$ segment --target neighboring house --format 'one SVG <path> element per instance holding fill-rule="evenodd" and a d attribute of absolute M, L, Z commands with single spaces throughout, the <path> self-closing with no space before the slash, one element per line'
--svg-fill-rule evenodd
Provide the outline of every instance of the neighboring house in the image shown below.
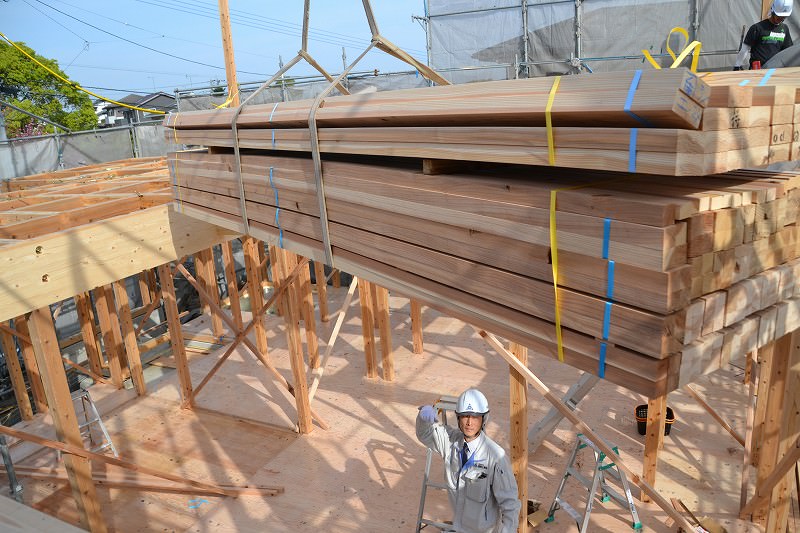
<path fill-rule="evenodd" d="M 95 108 L 100 126 L 116 126 L 135 123 L 147 122 L 162 119 L 163 115 L 131 108 L 112 103 L 100 101 L 96 103 Z M 157 92 L 145 96 L 132 94 L 118 100 L 121 103 L 141 108 L 170 112 L 177 109 L 175 96 L 162 92 Z"/>

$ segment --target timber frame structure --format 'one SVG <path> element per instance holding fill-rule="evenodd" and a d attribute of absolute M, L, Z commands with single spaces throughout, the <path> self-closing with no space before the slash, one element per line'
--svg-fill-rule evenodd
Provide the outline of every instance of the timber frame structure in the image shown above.
<path fill-rule="evenodd" d="M 13 337 L 17 337 L 35 405 L 29 404 L 24 375 L 13 357 L 7 358 L 22 418 L 50 410 L 60 442 L 50 441 L 2 426 L 2 433 L 66 452 L 66 468 L 85 529 L 105 531 L 89 470 L 91 461 L 109 462 L 114 459 L 83 451 L 64 371 L 66 365 L 119 389 L 129 377 L 138 396 L 147 394 L 139 352 L 152 346 L 139 345 L 134 317 L 146 316 L 163 304 L 169 331 L 166 337 L 171 344 L 180 382 L 182 407 L 192 410 L 195 398 L 240 342 L 272 373 L 296 407 L 296 430 L 303 435 L 328 426 L 311 404 L 337 333 L 328 341 L 325 355 L 319 355 L 308 261 L 272 245 L 267 248 L 252 236 L 243 241 L 251 304 L 257 318 L 249 324 L 242 323 L 230 243 L 237 235 L 207 222 L 177 213 L 172 205 L 164 160 L 131 160 L 14 180 L 2 203 L 3 261 L 0 328 L 5 353 L 15 353 Z M 766 525 L 769 531 L 782 531 L 776 524 L 785 523 L 791 490 L 787 476 L 798 459 L 797 416 L 800 347 L 796 331 L 747 356 L 747 376 L 753 401 L 746 435 L 738 435 L 689 384 L 685 387 L 745 448 L 746 473 L 742 485 L 742 514 Z M 527 349 L 516 343 L 507 347 L 491 334 L 479 329 L 480 335 L 509 363 L 512 422 L 511 449 L 523 499 L 527 489 L 524 481 L 529 453 L 527 423 L 527 383 L 537 389 L 557 411 L 587 435 L 595 435 L 526 365 Z M 190 377 L 172 279 L 182 275 L 197 289 L 211 322 L 214 338 L 230 344 L 215 366 L 198 385 Z M 358 277 L 367 378 L 378 377 L 377 347 L 381 349 L 384 381 L 394 380 L 391 333 L 388 324 L 388 291 Z M 641 476 L 620 465 L 642 490 L 642 496 L 668 506 L 653 488 L 665 424 L 667 394 L 649 399 L 644 471 Z M 62 359 L 49 305 L 75 297 L 88 366 Z M 269 361 L 262 315 L 277 303 L 285 321 L 294 379 L 286 380 Z M 257 489 L 260 494 L 280 494 L 281 487 L 242 487 L 216 486 L 155 471 L 148 473 L 208 494 L 235 494 Z M 229 310 L 224 310 L 219 299 L 211 247 L 219 244 L 230 289 Z M 414 350 L 422 352 L 421 300 L 411 300 Z M 325 275 L 319 262 L 314 262 L 321 319 L 328 320 Z M 144 308 L 131 309 L 124 279 L 138 276 Z M 270 268 L 275 289 L 267 302 L 259 291 L 266 268 Z M 181 264 L 187 255 L 195 256 L 196 278 Z M 750 464 L 757 464 L 755 495 L 748 484 Z M 301 322 L 305 325 L 307 361 L 302 351 Z M 127 467 L 145 473 L 142 466 L 118 461 Z M 246 337 L 253 330 L 255 343 Z"/>

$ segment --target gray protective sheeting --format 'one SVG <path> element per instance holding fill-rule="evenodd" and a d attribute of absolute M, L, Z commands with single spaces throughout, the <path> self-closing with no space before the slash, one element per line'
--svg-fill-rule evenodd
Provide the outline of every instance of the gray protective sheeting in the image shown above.
<path fill-rule="evenodd" d="M 580 64 L 594 72 L 629 70 L 653 67 L 643 62 L 642 49 L 648 49 L 652 55 L 667 54 L 666 39 L 672 27 L 683 27 L 691 37 L 703 42 L 699 70 L 732 69 L 744 25 L 745 29 L 760 19 L 760 1 L 707 0 L 428 0 L 431 65 L 456 83 L 514 77 L 518 68 L 520 77 L 576 73 Z M 527 51 L 528 73 L 519 63 L 526 61 L 523 13 L 527 13 L 528 43 Z M 799 16 L 796 11 L 788 21 L 793 37 L 800 39 L 797 22 Z M 670 45 L 677 53 L 687 44 L 682 36 L 674 35 Z M 673 62 L 669 56 L 656 59 L 665 68 Z M 468 69 L 455 72 L 449 69 Z"/>

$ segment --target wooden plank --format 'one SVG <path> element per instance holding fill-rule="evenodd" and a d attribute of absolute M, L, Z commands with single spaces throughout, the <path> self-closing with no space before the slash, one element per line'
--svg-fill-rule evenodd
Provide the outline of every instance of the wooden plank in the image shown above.
<path fill-rule="evenodd" d="M 98 344 L 96 327 L 91 304 L 91 297 L 89 292 L 82 292 L 75 295 L 74 299 L 84 347 L 90 368 L 95 374 L 102 375 L 103 368 L 102 363 L 101 349 Z"/>
<path fill-rule="evenodd" d="M 109 220 L 3 247 L 3 265 L 2 280 L 11 290 L 0 292 L 0 320 L 9 320 L 37 308 L 69 298 L 81 292 L 133 275 L 229 238 L 229 230 L 182 215 L 165 205 L 125 215 Z"/>
<path fill-rule="evenodd" d="M 510 455 L 512 469 L 517 482 L 519 501 L 526 503 L 520 507 L 519 525 L 518 532 L 523 533 L 527 532 L 528 472 L 528 407 L 527 384 L 525 377 L 518 372 L 514 367 L 509 367 L 509 377 Z M 527 348 L 515 343 L 510 343 L 508 351 L 519 360 L 520 364 L 527 367 L 528 361 Z"/>
<path fill-rule="evenodd" d="M 375 352 L 374 325 L 373 311 L 371 293 L 371 284 L 366 280 L 359 277 L 358 283 L 359 295 L 359 300 L 361 308 L 361 317 L 365 359 L 366 359 L 366 376 L 369 378 L 377 378 L 377 357 Z"/>
<path fill-rule="evenodd" d="M 230 307 L 230 312 L 237 330 L 240 331 L 243 327 L 243 321 L 241 313 L 241 304 L 239 295 L 237 275 L 235 269 L 235 263 L 232 246 L 232 241 L 227 241 L 221 245 Z"/>
<path fill-rule="evenodd" d="M 328 322 L 330 318 L 329 315 L 327 289 L 327 280 L 325 275 L 324 264 L 316 261 L 313 263 L 315 274 L 315 281 L 317 292 L 317 299 L 319 307 L 320 321 L 323 322 Z"/>
<path fill-rule="evenodd" d="M 261 274 L 259 266 L 258 245 L 257 240 L 249 236 L 242 239 L 242 248 L 244 256 L 250 302 L 250 306 L 251 310 L 257 310 L 263 308 L 263 291 L 261 283 Z M 268 343 L 266 329 L 263 315 L 253 316 L 256 323 L 254 330 L 256 345 L 263 357 L 268 358 Z"/>
<path fill-rule="evenodd" d="M 33 420 L 33 409 L 28 394 L 22 369 L 20 365 L 17 353 L 17 344 L 11 334 L 4 330 L 0 330 L 0 343 L 4 354 L 9 376 L 16 401 L 22 420 Z"/>
<path fill-rule="evenodd" d="M 41 374 L 48 403 L 57 435 L 62 442 L 72 447 L 83 449 L 83 444 L 65 373 L 54 326 L 49 308 L 33 310 L 28 319 L 32 345 Z M 85 457 L 64 455 L 63 460 L 69 477 L 72 494 L 78 509 L 81 527 L 87 528 L 94 533 L 104 533 L 107 529 L 97 497 L 95 487 L 91 480 L 91 465 Z M 8 431 L 7 427 L 1 430 Z"/>
<path fill-rule="evenodd" d="M 410 314 L 412 333 L 412 352 L 415 354 L 422 354 L 424 349 L 422 318 L 422 304 L 416 299 L 411 298 L 409 303 L 410 307 Z"/>
<path fill-rule="evenodd" d="M 179 378 L 182 408 L 192 408 L 194 404 L 191 376 L 188 367 L 188 359 L 186 354 L 183 335 L 177 305 L 172 271 L 169 265 L 164 264 L 157 267 L 158 276 L 161 286 L 161 291 L 165 313 L 166 313 L 172 353 L 176 362 L 176 368 Z"/>
<path fill-rule="evenodd" d="M 17 332 L 20 334 L 19 341 L 20 348 L 28 377 L 34 403 L 37 413 L 48 413 L 48 408 L 47 401 L 38 366 L 30 339 L 28 324 L 26 316 L 21 316 L 14 319 L 14 326 Z"/>
<path fill-rule="evenodd" d="M 313 369 L 319 367 L 319 349 L 315 316 L 314 309 L 314 304 L 309 267 L 305 267 L 301 272 L 296 283 L 296 291 L 299 301 L 299 310 L 302 318 L 306 336 L 306 343 L 309 367 Z"/>
<path fill-rule="evenodd" d="M 222 324 L 222 320 L 219 316 L 216 310 L 219 306 L 219 295 L 216 278 L 213 248 L 207 248 L 194 253 L 195 269 L 197 278 L 203 287 L 211 302 L 201 299 L 204 313 L 209 314 L 211 321 L 212 331 L 215 336 L 220 337 L 224 336 L 224 330 Z"/>
<path fill-rule="evenodd" d="M 392 346 L 392 338 L 390 316 L 389 297 L 389 293 L 387 289 L 373 284 L 375 290 L 374 315 L 377 320 L 377 324 L 380 335 L 380 344 L 382 359 L 382 373 L 384 381 L 394 381 L 395 376 L 394 361 L 394 356 Z"/>
<path fill-rule="evenodd" d="M 123 388 L 123 381 L 122 360 L 114 333 L 113 328 L 114 328 L 111 316 L 111 311 L 114 304 L 113 293 L 107 291 L 105 285 L 94 290 L 94 296 L 104 349 L 108 362 L 112 382 L 115 387 L 119 389 Z"/>
<path fill-rule="evenodd" d="M 655 488 L 659 452 L 663 445 L 666 416 L 667 398 L 665 394 L 660 396 L 651 397 L 648 402 L 647 427 L 647 434 L 645 440 L 645 446 L 642 479 L 651 486 Z M 650 501 L 649 495 L 644 493 L 640 496 L 644 502 Z"/>
<path fill-rule="evenodd" d="M 120 327 L 122 332 L 129 370 L 135 390 L 140 397 L 146 394 L 146 386 L 144 378 L 140 353 L 136 338 L 128 294 L 124 279 L 113 283 L 113 289 L 118 307 Z"/>

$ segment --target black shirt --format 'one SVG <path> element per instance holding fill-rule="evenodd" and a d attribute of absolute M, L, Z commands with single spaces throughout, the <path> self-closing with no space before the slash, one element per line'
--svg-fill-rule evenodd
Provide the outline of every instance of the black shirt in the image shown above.
<path fill-rule="evenodd" d="M 773 25 L 768 18 L 751 26 L 743 42 L 751 47 L 750 58 L 751 69 L 753 61 L 760 61 L 762 65 L 778 52 L 792 45 L 792 39 L 788 27 L 782 22 L 777 25 Z"/>

